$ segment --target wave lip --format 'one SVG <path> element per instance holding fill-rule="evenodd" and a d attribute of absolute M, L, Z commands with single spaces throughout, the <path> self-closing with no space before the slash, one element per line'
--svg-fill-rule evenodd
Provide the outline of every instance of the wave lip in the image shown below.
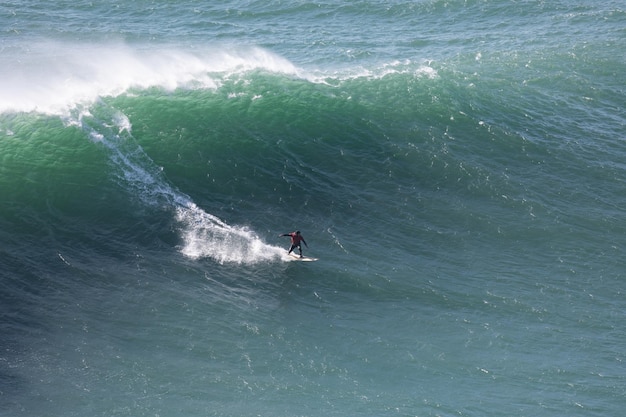
<path fill-rule="evenodd" d="M 286 59 L 260 47 L 237 47 L 233 48 L 217 47 L 211 50 L 189 52 L 174 48 L 146 49 L 124 45 L 64 44 L 56 42 L 44 42 L 30 46 L 6 58 L 7 63 L 0 72 L 0 112 L 38 112 L 46 114 L 65 114 L 80 104 L 90 105 L 99 97 L 117 96 L 133 89 L 160 88 L 171 90 L 183 87 L 209 89 L 219 88 L 221 80 L 234 74 L 258 69 L 287 74 L 298 74 L 297 68 Z"/>
<path fill-rule="evenodd" d="M 253 46 L 232 46 L 220 45 L 202 50 L 187 51 L 173 46 L 152 47 L 132 46 L 124 44 L 82 44 L 47 41 L 20 48 L 13 48 L 11 52 L 6 54 L 6 63 L 0 70 L 0 113 L 13 112 L 36 112 L 44 114 L 65 116 L 78 107 L 88 107 L 102 97 L 114 97 L 124 94 L 132 94 L 151 88 L 173 91 L 179 88 L 216 90 L 235 76 L 260 71 L 300 78 L 309 82 L 335 85 L 342 82 L 358 79 L 380 79 L 393 74 L 410 74 L 418 78 L 437 78 L 437 73 L 429 61 L 395 60 L 378 64 L 372 67 L 350 66 L 343 68 L 301 69 L 285 58 L 264 48 Z"/>

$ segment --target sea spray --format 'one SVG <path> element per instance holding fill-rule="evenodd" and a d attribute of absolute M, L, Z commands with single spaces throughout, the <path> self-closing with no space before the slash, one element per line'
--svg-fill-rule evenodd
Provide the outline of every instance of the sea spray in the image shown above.
<path fill-rule="evenodd" d="M 284 249 L 266 244 L 252 231 L 244 227 L 230 226 L 211 214 L 205 212 L 189 200 L 183 199 L 176 208 L 176 217 L 181 226 L 181 236 L 183 241 L 181 252 L 186 256 L 193 259 L 208 257 L 222 263 L 232 262 L 249 264 L 279 260 L 288 260 Z"/>
<path fill-rule="evenodd" d="M 74 111 L 77 105 L 88 105 L 104 97 L 113 97 L 139 89 L 158 88 L 170 92 L 179 88 L 216 89 L 230 76 L 260 69 L 271 72 L 296 75 L 302 72 L 285 58 L 263 48 L 250 46 L 230 47 L 218 45 L 201 50 L 187 51 L 164 47 L 157 50 L 148 49 L 140 45 L 130 45 L 123 43 L 69 43 L 48 40 L 30 44 L 4 56 L 4 66 L 0 71 L 0 112 L 32 112 L 66 115 Z"/>

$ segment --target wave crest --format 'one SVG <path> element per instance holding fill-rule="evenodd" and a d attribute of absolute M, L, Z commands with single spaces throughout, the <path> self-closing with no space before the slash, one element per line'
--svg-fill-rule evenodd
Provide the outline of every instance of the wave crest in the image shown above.
<path fill-rule="evenodd" d="M 211 50 L 190 52 L 173 48 L 147 49 L 125 45 L 66 44 L 54 42 L 44 42 L 15 50 L 7 55 L 0 76 L 0 112 L 29 112 L 34 111 L 46 114 L 66 114 L 79 104 L 89 105 L 100 97 L 117 96 L 133 89 L 160 88 L 171 90 L 183 87 L 210 89 L 219 88 L 222 79 L 236 73 L 260 69 L 272 72 L 296 74 L 297 68 L 286 59 L 260 47 L 245 47 L 233 48 L 217 47 Z"/>

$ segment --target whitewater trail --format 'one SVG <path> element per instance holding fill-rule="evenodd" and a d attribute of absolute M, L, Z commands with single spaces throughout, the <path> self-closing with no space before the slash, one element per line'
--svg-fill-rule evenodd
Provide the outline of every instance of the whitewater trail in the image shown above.
<path fill-rule="evenodd" d="M 271 261 L 290 261 L 283 248 L 267 244 L 253 231 L 245 227 L 230 225 L 196 205 L 191 198 L 169 183 L 163 172 L 145 152 L 132 135 L 132 124 L 126 115 L 99 100 L 91 109 L 75 110 L 74 116 L 65 118 L 66 125 L 76 125 L 87 133 L 91 140 L 102 145 L 107 149 L 114 173 L 121 186 L 127 189 L 129 195 L 137 196 L 145 205 L 161 207 L 174 212 L 182 242 L 179 249 L 182 254 L 191 259 L 210 258 L 219 263 L 252 264 Z"/>

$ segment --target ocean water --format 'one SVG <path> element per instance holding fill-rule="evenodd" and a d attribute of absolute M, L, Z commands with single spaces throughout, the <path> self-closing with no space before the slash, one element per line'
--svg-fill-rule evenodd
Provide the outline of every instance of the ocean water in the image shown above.
<path fill-rule="evenodd" d="M 622 1 L 457 0 L 267 1 L 18 1 L 0 2 L 0 416 L 548 416 L 619 416 L 626 408 L 626 51 L 626 3 Z M 316 262 L 292 262 L 285 254 L 290 242 L 278 235 L 300 229 Z"/>

